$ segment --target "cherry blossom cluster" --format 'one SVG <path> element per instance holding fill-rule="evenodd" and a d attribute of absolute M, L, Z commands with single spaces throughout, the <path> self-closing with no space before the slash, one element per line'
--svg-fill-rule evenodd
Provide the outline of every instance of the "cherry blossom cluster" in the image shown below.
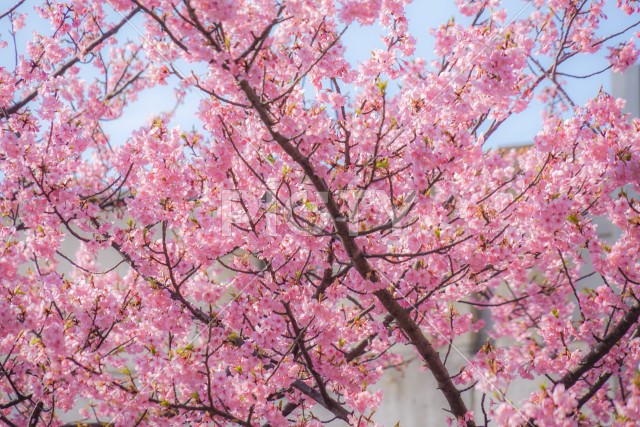
<path fill-rule="evenodd" d="M 0 53 L 9 59 L 0 68 L 0 421 L 9 426 L 72 425 L 81 422 L 122 426 L 318 426 L 337 420 L 356 426 L 376 425 L 374 416 L 384 394 L 377 386 L 385 370 L 405 365 L 396 348 L 410 346 L 446 399 L 449 422 L 463 426 L 532 426 L 635 425 L 640 413 L 640 121 L 623 114 L 624 102 L 601 91 L 579 106 L 565 89 L 567 60 L 605 52 L 611 70 L 621 73 L 638 59 L 635 32 L 639 23 L 602 35 L 605 0 L 528 1 L 515 17 L 499 0 L 456 1 L 460 14 L 432 31 L 437 62 L 415 57 L 417 35 L 410 34 L 405 0 L 81 0 L 15 1 L 0 13 Z M 197 95 L 197 124 L 174 125 L 175 110 L 156 116 L 119 141 L 108 134 L 105 124 L 145 113 L 127 107 L 163 86 L 180 103 Z M 526 150 L 487 150 L 495 131 L 537 101 L 546 105 L 540 131 Z M 359 63 L 348 62 L 342 36 L 353 26 L 379 26 L 384 44 Z M 459 372 L 451 370 L 446 356 L 459 337 L 480 331 L 488 338 Z M 598 235 L 597 218 L 612 222 L 620 236 L 611 242 Z M 508 390 L 525 382 L 533 392 L 522 401 L 511 401 Z M 618 1 L 617 7 L 632 17 L 640 12 L 637 1 Z M 467 394 L 481 393 L 481 405 L 471 408 Z"/>

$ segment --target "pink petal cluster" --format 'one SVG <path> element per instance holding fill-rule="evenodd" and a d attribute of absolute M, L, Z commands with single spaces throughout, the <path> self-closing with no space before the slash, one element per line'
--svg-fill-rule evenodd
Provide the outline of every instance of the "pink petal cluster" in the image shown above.
<path fill-rule="evenodd" d="M 580 106 L 564 87 L 568 60 L 606 52 L 613 70 L 620 73 L 638 60 L 635 38 L 619 45 L 604 32 L 605 1 L 536 0 L 517 14 L 497 0 L 457 1 L 457 17 L 432 30 L 437 62 L 415 57 L 418 34 L 410 34 L 406 0 L 183 0 L 51 1 L 15 2 L 0 18 L 12 30 L 0 40 L 0 277 L 0 422 L 12 426 L 102 422 L 117 426 L 321 426 L 335 419 L 354 426 L 376 425 L 385 371 L 408 363 L 396 349 L 409 345 L 444 397 L 450 426 L 535 424 L 541 426 L 634 425 L 640 415 L 640 335 L 640 121 L 623 113 L 624 103 L 601 90 Z M 489 151 L 496 132 L 536 100 L 545 104 L 541 127 L 529 148 Z M 375 26 L 381 33 L 381 45 L 358 63 L 349 62 L 343 35 L 355 26 Z M 458 342 L 477 333 L 484 340 L 458 372 L 447 359 Z M 172 107 L 149 118 L 143 104 L 170 99 Z M 623 13 L 637 14 L 635 1 L 617 2 Z M 468 406 L 467 393 L 476 393 L 480 408 Z M 525 383 L 519 399 L 511 394 Z"/>

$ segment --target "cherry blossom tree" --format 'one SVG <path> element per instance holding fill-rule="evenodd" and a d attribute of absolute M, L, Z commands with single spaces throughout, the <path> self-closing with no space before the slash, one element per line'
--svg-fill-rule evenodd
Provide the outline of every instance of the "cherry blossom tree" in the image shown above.
<path fill-rule="evenodd" d="M 607 36 L 600 33 L 605 0 L 562 0 L 521 2 L 516 17 L 497 0 L 457 1 L 461 17 L 432 30 L 438 62 L 429 63 L 415 56 L 403 0 L 192 0 L 16 1 L 4 3 L 0 79 L 0 421 L 9 426 L 63 425 L 69 412 L 81 406 L 78 422 L 123 426 L 163 425 L 316 426 L 330 422 L 369 426 L 383 394 L 375 388 L 385 369 L 404 363 L 394 348 L 411 345 L 446 400 L 453 425 L 635 425 L 640 417 L 640 203 L 632 195 L 640 190 L 640 122 L 622 113 L 623 102 L 601 91 L 579 106 L 565 90 L 564 82 L 612 69 L 618 73 L 636 61 L 635 23 Z M 179 102 L 198 94 L 197 124 L 174 125 L 169 111 L 119 141 L 109 136 L 104 125 L 140 113 L 126 108 L 147 91 L 164 85 Z M 544 103 L 543 124 L 530 149 L 505 152 L 485 148 L 496 131 L 535 102 Z M 345 58 L 344 32 L 357 25 L 381 27 L 385 46 L 355 65 Z M 446 360 L 458 337 L 481 331 L 488 340 L 460 371 L 452 371 Z M 570 58 L 608 54 L 609 67 L 574 75 L 565 67 Z M 595 217 L 605 217 L 621 231 L 612 245 L 598 237 Z M 511 402 L 506 393 L 515 380 L 535 384 L 529 398 Z M 640 8 L 634 0 L 618 1 L 617 7 L 633 16 Z M 465 396 L 471 389 L 482 394 L 481 405 L 472 408 Z M 65 252 L 62 242 L 75 242 L 78 251 Z M 585 278 L 599 278 L 594 286 L 584 286 Z"/>

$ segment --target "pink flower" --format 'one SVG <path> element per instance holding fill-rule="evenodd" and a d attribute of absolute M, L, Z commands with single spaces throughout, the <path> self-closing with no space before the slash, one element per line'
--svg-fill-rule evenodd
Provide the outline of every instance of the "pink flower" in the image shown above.
<path fill-rule="evenodd" d="M 617 47 L 610 47 L 608 58 L 612 66 L 612 70 L 615 72 L 622 73 L 630 66 L 636 63 L 639 53 L 640 53 L 636 47 L 633 39 L 624 43 Z"/>

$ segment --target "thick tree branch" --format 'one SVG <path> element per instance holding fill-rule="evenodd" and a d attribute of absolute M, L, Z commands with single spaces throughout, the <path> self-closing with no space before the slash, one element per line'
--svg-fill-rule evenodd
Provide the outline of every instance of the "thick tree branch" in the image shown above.
<path fill-rule="evenodd" d="M 397 324 L 404 332 L 410 340 L 433 374 L 443 394 L 449 403 L 451 411 L 456 417 L 461 418 L 467 414 L 468 410 L 462 398 L 460 392 L 453 383 L 446 367 L 443 363 L 438 353 L 433 347 L 421 330 L 419 326 L 411 317 L 408 310 L 402 307 L 395 299 L 388 290 L 382 289 L 374 293 L 379 300 L 388 312 L 394 317 Z M 469 421 L 466 426 L 475 426 L 474 421 Z"/>
<path fill-rule="evenodd" d="M 640 317 L 640 304 L 636 304 L 622 317 L 618 323 L 605 338 L 593 347 L 590 352 L 585 355 L 575 368 L 564 375 L 557 383 L 562 384 L 568 389 L 577 383 L 584 374 L 593 369 L 596 364 L 611 351 L 611 350 L 638 321 Z"/>
<path fill-rule="evenodd" d="M 295 380 L 292 385 L 293 387 L 323 406 L 333 413 L 337 417 L 342 420 L 348 423 L 348 418 L 350 413 L 340 405 L 335 406 L 337 407 L 332 407 L 331 403 L 326 401 L 323 397 L 321 393 L 305 383 L 301 380 Z"/>
<path fill-rule="evenodd" d="M 357 271 L 363 278 L 372 282 L 379 282 L 380 278 L 359 248 L 349 228 L 347 220 L 342 214 L 334 197 L 325 181 L 315 171 L 308 158 L 301 153 L 292 143 L 290 139 L 275 130 L 275 123 L 268 108 L 246 80 L 240 80 L 239 85 L 276 143 L 301 167 L 318 193 L 324 197 L 324 203 L 332 219 L 334 227 L 348 255 Z M 373 293 L 387 310 L 395 319 L 401 328 L 415 345 L 426 364 L 433 373 L 443 393 L 449 404 L 452 414 L 459 419 L 464 419 L 468 412 L 467 408 L 439 356 L 417 324 L 387 290 L 379 290 Z M 474 421 L 468 421 L 467 426 L 475 427 Z"/>

